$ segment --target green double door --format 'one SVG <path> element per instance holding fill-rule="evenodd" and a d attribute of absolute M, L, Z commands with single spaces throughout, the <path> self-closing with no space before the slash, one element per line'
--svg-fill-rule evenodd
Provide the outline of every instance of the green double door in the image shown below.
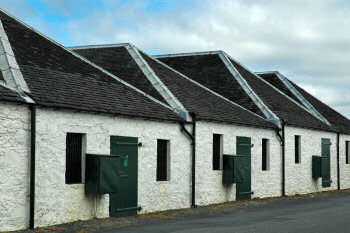
<path fill-rule="evenodd" d="M 236 153 L 239 158 L 235 161 L 234 168 L 239 174 L 239 178 L 236 182 L 236 200 L 249 199 L 251 198 L 251 193 L 252 195 L 251 188 L 251 149 L 252 145 L 251 142 L 251 138 L 247 137 L 237 137 L 236 140 Z"/>
<path fill-rule="evenodd" d="M 135 215 L 137 214 L 138 207 L 137 204 L 137 198 L 138 166 L 138 138 L 128 137 L 111 136 L 110 141 L 110 151 L 112 155 L 120 155 L 119 161 L 117 166 L 118 174 L 118 192 L 110 194 L 110 217 L 117 217 Z"/>
<path fill-rule="evenodd" d="M 321 138 L 321 146 L 322 164 L 321 162 L 322 187 L 329 187 L 331 186 L 330 167 L 330 146 L 331 144 L 330 139 Z"/>

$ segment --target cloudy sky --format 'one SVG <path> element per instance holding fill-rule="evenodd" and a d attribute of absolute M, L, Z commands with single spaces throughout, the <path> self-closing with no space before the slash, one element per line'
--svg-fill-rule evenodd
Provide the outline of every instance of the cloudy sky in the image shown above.
<path fill-rule="evenodd" d="M 350 1 L 344 0 L 229 0 L 89 0 L 0 0 L 0 7 L 62 44 L 66 46 L 108 43 L 130 42 L 152 54 L 217 50 L 223 50 L 254 71 L 279 70 L 286 76 L 346 116 L 350 118 Z"/>

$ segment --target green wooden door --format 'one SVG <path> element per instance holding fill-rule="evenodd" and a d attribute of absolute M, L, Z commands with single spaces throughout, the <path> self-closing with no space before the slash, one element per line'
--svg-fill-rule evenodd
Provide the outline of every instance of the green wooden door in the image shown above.
<path fill-rule="evenodd" d="M 252 148 L 251 142 L 251 138 L 247 137 L 237 137 L 236 142 L 236 154 L 241 157 L 239 159 L 235 165 L 236 171 L 239 171 L 239 175 L 240 179 L 236 181 L 236 200 L 248 199 L 251 198 L 251 146 Z"/>
<path fill-rule="evenodd" d="M 322 145 L 321 150 L 322 159 L 321 160 L 321 167 L 322 183 L 322 187 L 329 187 L 331 186 L 330 169 L 330 148 L 331 142 L 330 144 L 330 139 L 324 139 L 325 138 L 321 139 L 321 141 Z"/>
<path fill-rule="evenodd" d="M 116 155 L 122 155 L 118 164 L 118 173 L 119 177 L 118 192 L 110 194 L 110 216 L 115 217 L 128 216 L 137 214 L 137 197 L 138 167 L 138 138 L 127 137 L 111 136 L 110 141 L 110 146 L 111 154 Z"/>

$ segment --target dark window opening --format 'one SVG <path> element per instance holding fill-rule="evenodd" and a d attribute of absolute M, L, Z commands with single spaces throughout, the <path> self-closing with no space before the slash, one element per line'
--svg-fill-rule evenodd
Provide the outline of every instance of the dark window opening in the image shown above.
<path fill-rule="evenodd" d="M 349 164 L 350 156 L 350 141 L 346 141 L 345 146 L 346 148 L 345 149 L 346 163 L 347 164 Z"/>
<path fill-rule="evenodd" d="M 167 140 L 158 139 L 157 142 L 157 181 L 165 181 L 169 180 L 169 170 L 170 166 L 169 156 L 169 141 Z"/>
<path fill-rule="evenodd" d="M 213 170 L 221 170 L 222 168 L 222 163 L 223 143 L 222 141 L 223 135 L 219 134 L 213 134 Z"/>
<path fill-rule="evenodd" d="M 269 139 L 262 139 L 262 170 L 265 171 L 269 170 Z"/>
<path fill-rule="evenodd" d="M 301 162 L 301 137 L 299 135 L 295 135 L 295 163 L 298 164 Z"/>
<path fill-rule="evenodd" d="M 75 133 L 67 133 L 66 140 L 66 184 L 71 184 L 82 183 L 82 140 L 83 134 Z"/>

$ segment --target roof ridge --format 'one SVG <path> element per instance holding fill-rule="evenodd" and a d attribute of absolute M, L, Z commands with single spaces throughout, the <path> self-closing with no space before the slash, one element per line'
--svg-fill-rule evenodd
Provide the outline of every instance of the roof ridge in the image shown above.
<path fill-rule="evenodd" d="M 87 49 L 91 49 L 108 48 L 112 48 L 121 47 L 129 45 L 131 45 L 131 44 L 127 42 L 128 43 L 123 43 L 107 44 L 101 44 L 91 45 L 75 46 L 71 46 L 67 47 L 68 49 L 73 50 Z"/>
<path fill-rule="evenodd" d="M 155 61 L 161 64 L 167 68 L 171 70 L 181 76 L 181 77 L 186 79 L 199 86 L 212 94 L 216 95 L 216 96 L 225 100 L 231 104 L 236 106 L 266 121 L 267 120 L 263 117 L 251 111 L 236 103 L 219 94 L 218 93 L 203 85 L 188 77 L 175 69 L 171 67 L 159 60 L 154 57 L 156 56 L 152 56 Z"/>
<path fill-rule="evenodd" d="M 147 63 L 139 52 L 139 49 L 135 46 L 131 44 L 128 44 L 124 46 L 139 67 L 145 76 L 150 82 L 151 84 L 165 100 L 172 108 L 172 110 L 176 112 L 187 121 L 189 118 L 189 114 L 185 107 L 182 104 L 172 93 Z M 142 51 L 145 55 L 153 59 L 153 58 L 146 53 Z"/>
<path fill-rule="evenodd" d="M 67 52 L 80 59 L 84 62 L 90 65 L 99 70 L 103 73 L 126 86 L 138 92 L 153 101 L 169 109 L 171 109 L 171 107 L 164 103 L 151 96 L 137 88 L 133 86 L 132 85 L 109 72 L 105 70 L 101 67 L 97 65 L 89 60 L 69 49 L 65 47 L 56 41 L 52 39 L 40 32 L 35 29 L 12 15 L 0 8 L 0 12 L 4 13 L 6 15 L 39 35 L 48 40 L 57 46 L 58 46 Z"/>
<path fill-rule="evenodd" d="M 246 93 L 252 100 L 266 117 L 267 119 L 275 124 L 279 127 L 281 126 L 280 120 L 273 111 L 269 109 L 269 108 L 260 98 L 254 91 L 247 82 L 233 65 L 230 60 L 228 56 L 225 52 L 221 52 L 219 55 L 222 61 L 228 69 L 233 76 L 241 86 Z"/>
<path fill-rule="evenodd" d="M 298 98 L 305 107 L 309 109 L 309 110 L 314 116 L 323 121 L 329 125 L 331 125 L 327 119 L 315 109 L 313 105 L 307 101 L 301 93 L 297 91 L 283 75 L 278 71 L 274 71 L 269 74 L 274 73 L 281 82 L 291 91 L 294 96 Z M 266 72 L 265 74 L 267 74 Z"/>
<path fill-rule="evenodd" d="M 213 50 L 215 51 L 210 51 L 196 52 L 180 53 L 167 54 L 159 55 L 154 55 L 151 57 L 158 58 L 175 57 L 191 56 L 206 55 L 211 55 L 218 54 L 223 51 L 221 50 Z"/>

